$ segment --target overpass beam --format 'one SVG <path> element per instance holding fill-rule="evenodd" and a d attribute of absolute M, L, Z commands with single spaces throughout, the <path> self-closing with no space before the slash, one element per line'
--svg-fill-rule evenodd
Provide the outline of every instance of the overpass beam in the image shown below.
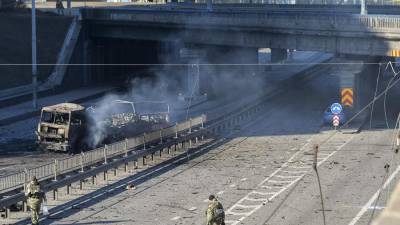
<path fill-rule="evenodd" d="M 273 48 L 271 48 L 271 62 L 274 63 L 283 63 L 287 58 L 287 49 Z"/>

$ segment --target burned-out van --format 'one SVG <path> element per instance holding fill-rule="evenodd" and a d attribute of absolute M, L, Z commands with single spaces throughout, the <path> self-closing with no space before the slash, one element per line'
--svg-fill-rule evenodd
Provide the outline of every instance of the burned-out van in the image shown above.
<path fill-rule="evenodd" d="M 70 103 L 63 103 L 55 105 L 43 107 L 41 111 L 40 121 L 37 130 L 38 143 L 40 148 L 49 150 L 62 151 L 69 151 L 81 144 L 84 140 L 86 129 L 87 120 L 86 117 L 85 108 L 81 105 Z"/>
<path fill-rule="evenodd" d="M 42 108 L 40 120 L 37 130 L 38 144 L 41 149 L 74 153 L 79 152 L 88 148 L 93 148 L 105 143 L 109 143 L 120 140 L 124 138 L 155 130 L 169 125 L 169 105 L 163 102 L 135 102 L 120 100 L 114 100 L 105 105 L 99 106 L 93 105 L 87 108 L 78 104 L 68 103 L 59 104 Z"/>

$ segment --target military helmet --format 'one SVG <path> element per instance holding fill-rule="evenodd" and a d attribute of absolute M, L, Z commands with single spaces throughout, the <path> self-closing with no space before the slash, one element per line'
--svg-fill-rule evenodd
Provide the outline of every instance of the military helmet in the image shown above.
<path fill-rule="evenodd" d="M 37 183 L 38 183 L 38 181 L 36 177 L 37 176 L 33 176 L 31 180 L 32 182 Z"/>
<path fill-rule="evenodd" d="M 215 199 L 215 196 L 211 194 L 209 197 L 209 200 L 211 200 Z"/>

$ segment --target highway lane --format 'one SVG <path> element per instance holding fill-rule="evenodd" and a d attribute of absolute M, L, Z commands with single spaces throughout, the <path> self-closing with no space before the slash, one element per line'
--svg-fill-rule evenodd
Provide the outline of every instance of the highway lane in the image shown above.
<path fill-rule="evenodd" d="M 390 161 L 392 152 L 390 147 L 391 131 L 372 131 L 370 132 L 363 132 L 355 137 L 352 141 L 341 149 L 338 153 L 334 155 L 325 163 L 319 167 L 326 212 L 326 220 L 331 224 L 351 224 L 358 213 L 365 205 L 371 197 L 379 188 L 382 183 L 382 179 L 385 174 L 384 166 L 386 162 Z M 319 193 L 315 173 L 311 170 L 299 183 L 289 195 L 285 194 L 273 201 L 270 207 L 266 207 L 256 213 L 246 221 L 246 224 L 322 224 L 322 214 Z M 358 222 L 352 224 L 367 224 L 372 208 L 368 208 L 366 214 Z M 377 205 L 384 208 L 384 205 Z M 386 199 L 385 194 L 382 198 Z M 396 182 L 397 178 L 392 182 Z"/>
<path fill-rule="evenodd" d="M 227 209 L 235 205 L 238 201 L 256 188 L 258 184 L 269 176 L 292 157 L 310 149 L 313 143 L 326 137 L 330 133 L 319 133 L 321 126 L 321 114 L 327 103 L 336 99 L 337 87 L 325 81 L 335 77 L 324 77 L 316 80 L 302 88 L 289 92 L 270 103 L 265 112 L 257 119 L 247 126 L 230 135 L 227 143 L 213 150 L 209 154 L 196 158 L 138 186 L 136 190 L 126 191 L 109 198 L 105 196 L 98 200 L 82 204 L 79 211 L 67 210 L 57 215 L 55 220 L 47 220 L 43 224 L 100 224 L 104 223 L 123 224 L 131 223 L 138 224 L 204 224 L 204 212 L 206 205 L 205 200 L 210 193 L 215 193 L 221 200 Z M 317 95 L 313 92 L 316 87 L 329 89 L 323 94 Z M 246 223 L 253 217 L 251 215 L 245 219 Z M 333 145 L 342 145 L 340 140 Z M 260 208 L 256 213 L 262 213 Z"/>

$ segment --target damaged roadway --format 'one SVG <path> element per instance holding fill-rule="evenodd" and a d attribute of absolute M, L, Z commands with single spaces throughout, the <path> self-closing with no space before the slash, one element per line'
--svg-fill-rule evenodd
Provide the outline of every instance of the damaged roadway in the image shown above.
<path fill-rule="evenodd" d="M 227 224 L 321 224 L 322 220 L 316 178 L 308 161 L 303 166 L 308 168 L 303 178 L 270 201 L 252 203 L 262 205 L 251 214 L 239 214 L 248 211 L 244 208 L 235 211 L 240 217 L 231 214 L 233 206 L 238 206 L 238 202 L 251 192 L 260 189 L 259 183 L 270 176 L 297 153 L 300 158 L 309 156 L 303 150 L 310 150 L 313 143 L 317 143 L 330 135 L 332 131 L 321 132 L 321 105 L 335 98 L 335 87 L 326 87 L 329 83 L 317 78 L 315 81 L 303 88 L 285 95 L 270 103 L 270 107 L 258 118 L 227 136 L 228 142 L 212 150 L 207 154 L 194 159 L 136 186 L 135 190 L 127 190 L 115 193 L 111 191 L 83 203 L 77 207 L 60 212 L 54 217 L 43 221 L 43 224 L 145 224 L 205 224 L 204 211 L 207 205 L 206 200 L 209 194 L 216 194 L 225 207 L 227 215 Z M 324 145 L 321 152 L 333 153 L 322 162 L 319 168 L 324 196 L 327 219 L 331 224 L 349 224 L 381 184 L 384 173 L 383 166 L 392 156 L 390 143 L 391 131 L 372 130 L 353 134 L 339 134 Z M 322 95 L 313 95 L 313 89 L 318 85 L 330 90 Z M 369 212 L 360 219 L 366 221 Z M 253 204 L 242 203 L 248 207 Z"/>

